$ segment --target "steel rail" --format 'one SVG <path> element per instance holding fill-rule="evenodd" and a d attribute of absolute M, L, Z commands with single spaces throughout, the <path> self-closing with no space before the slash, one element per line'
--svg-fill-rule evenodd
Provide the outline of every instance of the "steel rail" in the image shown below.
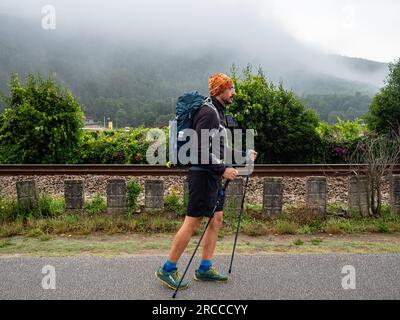
<path fill-rule="evenodd" d="M 187 174 L 187 168 L 178 168 L 176 167 L 170 168 L 160 165 L 110 165 L 106 164 L 64 165 L 21 165 L 0 165 L 0 176 L 32 176 L 37 175 L 42 176 L 47 175 L 51 176 L 58 175 L 94 175 L 117 176 L 178 176 Z M 292 176 L 296 177 L 315 176 L 348 176 L 354 174 L 354 169 L 358 168 L 359 172 L 365 172 L 367 169 L 366 165 L 330 164 L 282 164 L 274 165 L 255 165 L 253 175 L 261 177 L 274 176 Z M 400 174 L 400 165 L 394 165 L 393 174 Z"/>

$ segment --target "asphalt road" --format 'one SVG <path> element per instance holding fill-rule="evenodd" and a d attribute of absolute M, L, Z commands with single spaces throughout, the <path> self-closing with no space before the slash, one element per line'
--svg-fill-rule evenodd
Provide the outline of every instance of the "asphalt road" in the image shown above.
<path fill-rule="evenodd" d="M 327 254 L 323 255 L 298 255 L 236 256 L 233 273 L 227 283 L 202 283 L 192 280 L 190 289 L 179 292 L 177 299 L 335 299 L 400 299 L 400 254 L 355 255 Z M 164 257 L 144 256 L 117 258 L 80 257 L 62 258 L 0 258 L 0 299 L 157 299 L 171 299 L 172 291 L 161 284 L 155 277 L 155 270 L 163 261 Z M 216 266 L 223 271 L 227 270 L 230 256 L 216 257 Z M 344 289 L 341 282 L 345 276 L 347 285 L 355 285 L 355 289 Z M 182 270 L 189 257 L 184 256 L 179 265 Z M 195 267 L 198 263 L 197 259 L 188 274 L 192 279 Z M 55 285 L 55 289 L 43 289 L 43 277 L 45 277 L 45 287 Z M 48 265 L 54 267 L 46 270 L 42 274 L 42 268 Z M 54 282 L 49 280 L 53 270 L 55 274 Z M 353 268 L 343 270 L 344 266 L 352 266 Z"/>

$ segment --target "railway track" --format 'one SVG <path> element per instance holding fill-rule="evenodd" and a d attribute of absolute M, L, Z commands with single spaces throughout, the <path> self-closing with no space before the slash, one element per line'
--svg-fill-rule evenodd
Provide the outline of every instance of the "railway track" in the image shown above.
<path fill-rule="evenodd" d="M 90 164 L 86 165 L 0 165 L 0 176 L 30 176 L 37 175 L 41 176 L 48 175 L 95 175 L 118 176 L 178 176 L 187 174 L 187 169 L 183 168 L 170 168 L 160 165 L 109 165 Z M 366 171 L 366 165 L 330 164 L 323 165 L 303 164 L 295 164 L 291 165 L 256 165 L 252 175 L 261 177 L 274 176 L 292 176 L 296 177 L 315 176 L 348 176 L 353 174 L 353 168 L 358 167 L 360 171 Z M 400 165 L 395 165 L 393 174 L 400 174 Z"/>

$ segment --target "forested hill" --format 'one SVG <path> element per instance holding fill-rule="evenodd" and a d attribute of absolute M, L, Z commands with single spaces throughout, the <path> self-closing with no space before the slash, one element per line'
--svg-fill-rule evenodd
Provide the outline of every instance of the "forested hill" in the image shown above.
<path fill-rule="evenodd" d="M 318 110 L 323 120 L 332 120 L 337 115 L 352 118 L 362 115 L 369 104 L 371 96 L 377 92 L 387 72 L 387 65 L 383 63 L 331 55 L 311 54 L 306 64 L 287 55 L 278 58 L 267 58 L 261 54 L 258 58 L 254 51 L 251 55 L 239 48 L 232 50 L 215 49 L 212 44 L 207 48 L 186 49 L 182 51 L 155 45 L 148 45 L 115 39 L 84 31 L 71 33 L 60 31 L 49 32 L 41 29 L 39 24 L 28 20 L 0 13 L 0 91 L 6 93 L 10 74 L 16 72 L 23 76 L 28 71 L 39 72 L 45 75 L 50 72 L 61 83 L 72 90 L 82 105 L 86 116 L 102 122 L 104 116 L 112 118 L 120 127 L 129 126 L 155 126 L 167 124 L 172 115 L 177 97 L 186 91 L 197 90 L 207 93 L 207 77 L 214 72 L 229 72 L 233 63 L 240 69 L 251 63 L 256 70 L 260 64 L 268 78 L 276 82 L 282 81 L 287 88 L 291 88 L 310 106 Z"/>

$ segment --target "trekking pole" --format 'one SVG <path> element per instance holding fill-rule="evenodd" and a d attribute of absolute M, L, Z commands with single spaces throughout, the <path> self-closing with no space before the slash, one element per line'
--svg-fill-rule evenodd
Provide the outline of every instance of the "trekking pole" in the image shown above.
<path fill-rule="evenodd" d="M 244 188 L 243 197 L 242 197 L 240 213 L 238 219 L 237 228 L 234 243 L 231 259 L 230 264 L 229 270 L 229 274 L 231 274 L 233 261 L 238 237 L 239 232 L 240 228 L 241 219 L 243 214 L 244 208 L 244 204 L 245 196 L 249 179 L 249 175 L 247 175 L 247 176 Z"/>
<path fill-rule="evenodd" d="M 249 159 L 249 162 L 247 166 L 246 164 L 247 175 L 244 188 L 243 195 L 241 203 L 240 213 L 238 219 L 237 228 L 234 243 L 229 270 L 229 274 L 231 274 L 233 261 L 237 242 L 238 236 L 240 229 L 240 225 L 242 217 L 244 210 L 244 202 L 247 188 L 248 184 L 249 178 L 254 168 L 254 161 L 253 161 Z"/>
<path fill-rule="evenodd" d="M 209 219 L 203 232 L 199 240 L 191 257 L 181 278 L 175 291 L 173 295 L 173 298 L 175 298 L 177 293 L 186 274 L 197 251 L 200 244 L 211 221 L 219 204 L 225 193 L 225 191 L 228 186 L 230 180 L 227 180 L 222 188 L 219 193 L 215 207 L 213 209 Z"/>

